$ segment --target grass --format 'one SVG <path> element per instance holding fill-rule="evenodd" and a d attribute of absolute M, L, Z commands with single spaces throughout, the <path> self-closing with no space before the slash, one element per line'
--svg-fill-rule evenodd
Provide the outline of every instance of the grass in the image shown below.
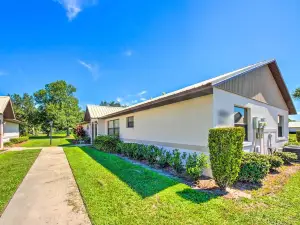
<path fill-rule="evenodd" d="M 72 144 L 73 137 L 67 137 L 64 135 L 54 135 L 52 138 L 52 145 L 50 145 L 50 138 L 45 135 L 41 135 L 39 136 L 31 136 L 28 141 L 21 144 L 19 145 L 22 147 L 39 147 L 58 146 L 66 146 Z"/>
<path fill-rule="evenodd" d="M 193 190 L 188 186 L 175 179 L 164 176 L 140 166 L 133 164 L 114 155 L 102 152 L 86 147 L 68 147 L 64 149 L 87 208 L 88 212 L 93 224 L 300 224 L 300 199 L 297 194 L 300 193 L 300 172 L 292 177 L 282 190 L 271 196 L 255 197 L 252 199 L 247 199 L 231 200 Z"/>
<path fill-rule="evenodd" d="M 16 151 L 8 152 L 0 154 L 0 212 L 0 216 L 4 209 L 15 192 L 25 176 L 40 152 L 40 150 L 28 150 L 24 151 Z"/>

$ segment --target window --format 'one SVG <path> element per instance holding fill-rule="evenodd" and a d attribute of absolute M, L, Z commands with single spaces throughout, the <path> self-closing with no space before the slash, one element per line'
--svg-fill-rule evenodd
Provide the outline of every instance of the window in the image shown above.
<path fill-rule="evenodd" d="M 127 128 L 133 128 L 134 126 L 134 117 L 132 116 L 130 117 L 128 117 L 126 118 L 127 122 Z"/>
<path fill-rule="evenodd" d="M 239 107 L 235 106 L 234 109 L 234 126 L 237 127 L 243 127 L 245 131 L 245 141 L 248 141 L 248 113 L 246 108 Z"/>
<path fill-rule="evenodd" d="M 119 119 L 114 120 L 108 121 L 108 135 L 118 136 L 119 134 Z"/>
<path fill-rule="evenodd" d="M 279 115 L 278 116 L 278 137 L 283 137 L 283 118 L 284 120 L 283 116 Z"/>

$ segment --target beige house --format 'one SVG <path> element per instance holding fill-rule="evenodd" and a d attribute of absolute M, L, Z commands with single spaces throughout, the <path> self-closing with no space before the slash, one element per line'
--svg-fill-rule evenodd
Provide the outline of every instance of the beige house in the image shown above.
<path fill-rule="evenodd" d="M 19 126 L 20 122 L 16 120 L 14 112 L 12 103 L 9 96 L 0 96 L 0 149 L 3 149 L 3 145 L 4 143 L 9 141 L 11 137 L 12 138 L 19 137 Z"/>
<path fill-rule="evenodd" d="M 270 60 L 251 65 L 240 69 L 181 89 L 126 108 L 118 107 L 106 107 L 94 105 L 87 105 L 85 117 L 85 128 L 93 140 L 98 135 L 118 135 L 123 141 L 157 145 L 170 150 L 176 148 L 188 152 L 203 152 L 208 154 L 208 136 L 210 128 L 219 127 L 244 127 L 246 134 L 243 150 L 268 154 L 268 148 L 281 148 L 288 140 L 288 115 L 297 114 L 288 90 L 275 60 Z"/>

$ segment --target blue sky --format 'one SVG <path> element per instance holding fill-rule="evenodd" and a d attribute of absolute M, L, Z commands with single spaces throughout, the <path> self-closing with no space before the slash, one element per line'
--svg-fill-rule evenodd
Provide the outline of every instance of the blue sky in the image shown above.
<path fill-rule="evenodd" d="M 300 85 L 300 13 L 300 1 L 246 1 L 152 0 L 35 0 L 25 1 L 2 1 L 0 9 L 0 73 L 1 79 L 0 94 L 33 92 L 41 88 L 46 84 L 58 80 L 63 79 L 77 87 L 77 95 L 83 108 L 86 104 L 98 104 L 102 100 L 119 100 L 123 103 L 130 104 L 160 95 L 215 76 L 267 59 L 276 58 L 290 92 Z M 300 111 L 300 103 L 296 103 L 297 110 Z M 300 119 L 299 115 L 291 118 Z"/>

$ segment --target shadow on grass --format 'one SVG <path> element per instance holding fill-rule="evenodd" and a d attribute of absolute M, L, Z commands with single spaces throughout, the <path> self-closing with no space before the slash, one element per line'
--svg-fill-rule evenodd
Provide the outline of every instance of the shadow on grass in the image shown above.
<path fill-rule="evenodd" d="M 149 197 L 158 193 L 168 188 L 181 183 L 179 180 L 173 179 L 166 176 L 161 175 L 154 171 L 152 171 L 139 165 L 136 165 L 131 163 L 112 154 L 107 153 L 99 151 L 95 149 L 87 147 L 80 147 L 83 151 L 93 159 L 111 172 L 124 182 L 143 198 Z M 205 193 L 197 191 L 192 189 L 187 188 L 180 192 L 174 192 L 183 198 L 190 201 L 198 204 L 199 203 L 207 202 L 211 199 L 217 197 L 214 195 Z"/>
<path fill-rule="evenodd" d="M 31 136 L 30 135 L 29 140 L 31 139 L 33 140 L 44 139 L 50 139 L 50 137 L 46 136 Z M 65 138 L 68 136 L 52 136 L 52 139 L 60 139 Z"/>
<path fill-rule="evenodd" d="M 196 203 L 198 204 L 206 202 L 214 198 L 219 197 L 216 195 L 206 193 L 191 189 L 192 188 L 187 188 L 182 191 L 175 193 L 177 194 L 184 199 L 185 199 L 194 203 Z"/>

